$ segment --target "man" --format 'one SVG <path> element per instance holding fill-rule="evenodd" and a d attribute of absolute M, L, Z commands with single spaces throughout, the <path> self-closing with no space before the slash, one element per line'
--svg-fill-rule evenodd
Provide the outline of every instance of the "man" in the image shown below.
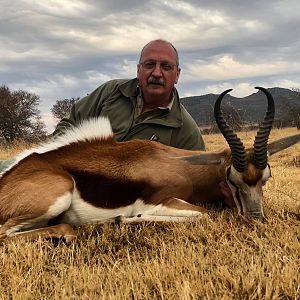
<path fill-rule="evenodd" d="M 195 150 L 204 150 L 205 148 L 203 140 L 197 125 L 192 118 L 181 104 L 179 98 L 176 88 L 174 86 L 178 81 L 180 73 L 178 54 L 174 46 L 170 43 L 164 40 L 159 39 L 150 42 L 142 49 L 139 62 L 137 66 L 137 78 L 133 79 L 113 80 L 103 84 L 89 95 L 83 98 L 74 105 L 68 118 L 62 119 L 57 126 L 53 134 L 55 136 L 63 133 L 66 129 L 77 125 L 85 119 L 101 116 L 105 116 L 109 118 L 114 132 L 118 141 L 125 141 L 135 139 L 144 139 L 155 140 L 174 147 Z"/>

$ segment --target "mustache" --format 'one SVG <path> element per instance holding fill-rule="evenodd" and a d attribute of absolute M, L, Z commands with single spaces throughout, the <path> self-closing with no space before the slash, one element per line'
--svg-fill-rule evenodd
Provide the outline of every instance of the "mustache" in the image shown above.
<path fill-rule="evenodd" d="M 159 85 L 164 86 L 165 84 L 164 80 L 161 78 L 149 77 L 151 78 L 149 78 L 147 83 L 150 84 L 155 84 Z"/>

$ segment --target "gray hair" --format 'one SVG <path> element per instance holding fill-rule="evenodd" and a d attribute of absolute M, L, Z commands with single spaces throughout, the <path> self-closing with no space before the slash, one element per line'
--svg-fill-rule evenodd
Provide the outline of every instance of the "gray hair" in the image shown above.
<path fill-rule="evenodd" d="M 178 52 L 174 45 L 170 42 L 166 40 L 162 39 L 156 39 L 154 40 L 153 40 L 147 43 L 142 49 L 140 55 L 139 62 L 141 62 L 141 60 L 144 50 L 150 43 L 157 42 L 163 42 L 171 46 L 173 49 L 175 53 L 176 57 L 176 63 L 178 67 L 179 65 L 179 57 Z"/>

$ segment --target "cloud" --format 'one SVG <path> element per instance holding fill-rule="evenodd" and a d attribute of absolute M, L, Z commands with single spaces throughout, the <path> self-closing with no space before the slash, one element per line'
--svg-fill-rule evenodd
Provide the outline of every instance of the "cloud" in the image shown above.
<path fill-rule="evenodd" d="M 300 90 L 300 83 L 299 81 L 284 79 L 280 80 L 279 78 L 278 81 L 275 81 L 275 86 L 282 87 L 290 89 L 296 89 Z"/>
<path fill-rule="evenodd" d="M 194 90 L 189 92 L 189 91 L 186 92 L 181 95 L 185 97 L 186 97 L 198 95 L 209 94 L 219 94 L 228 89 L 232 89 L 234 90 L 230 92 L 230 95 L 240 98 L 256 92 L 256 91 L 253 86 L 247 82 L 236 83 L 226 82 L 221 82 L 223 83 L 207 85 L 203 88 L 196 90 L 196 95 Z"/>
<path fill-rule="evenodd" d="M 88 1 L 52 0 L 48 1 L 26 0 L 2 0 L 1 5 L 2 13 L 0 17 L 0 84 L 5 84 L 12 88 L 21 88 L 39 94 L 42 101 L 41 110 L 45 120 L 52 124 L 48 113 L 56 100 L 72 97 L 84 96 L 109 79 L 134 77 L 139 53 L 144 44 L 155 38 L 164 38 L 173 42 L 179 52 L 182 72 L 178 87 L 181 96 L 202 94 L 221 91 L 228 88 L 234 88 L 232 94 L 244 96 L 248 93 L 252 93 L 254 85 L 267 86 L 298 87 L 300 83 L 300 20 L 299 16 L 300 4 L 298 0 L 223 1 L 209 0 L 156 0 Z"/>
<path fill-rule="evenodd" d="M 186 75 L 182 76 L 184 81 L 202 80 L 211 81 L 221 81 L 233 79 L 250 78 L 264 76 L 277 75 L 282 73 L 286 74 L 296 72 L 300 69 L 300 63 L 294 62 L 292 66 L 291 63 L 287 61 L 274 61 L 266 63 L 262 62 L 258 63 L 251 63 L 243 62 L 236 60 L 233 56 L 229 55 L 225 55 L 220 57 L 214 58 L 211 62 L 207 63 L 206 61 L 197 60 L 186 64 L 185 66 L 186 72 L 185 70 Z"/>

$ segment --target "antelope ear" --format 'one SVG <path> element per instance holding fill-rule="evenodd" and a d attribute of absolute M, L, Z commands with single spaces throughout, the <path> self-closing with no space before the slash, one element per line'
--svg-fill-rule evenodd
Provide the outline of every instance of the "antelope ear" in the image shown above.
<path fill-rule="evenodd" d="M 225 152 L 222 152 L 218 153 L 202 153 L 198 155 L 188 156 L 180 157 L 176 157 L 176 159 L 178 159 L 186 161 L 194 165 L 218 165 L 223 164 L 226 158 Z"/>
<path fill-rule="evenodd" d="M 273 142 L 269 143 L 268 148 L 268 152 L 269 156 L 270 156 L 287 148 L 299 142 L 300 140 L 300 134 L 297 134 L 295 135 L 283 138 Z"/>

